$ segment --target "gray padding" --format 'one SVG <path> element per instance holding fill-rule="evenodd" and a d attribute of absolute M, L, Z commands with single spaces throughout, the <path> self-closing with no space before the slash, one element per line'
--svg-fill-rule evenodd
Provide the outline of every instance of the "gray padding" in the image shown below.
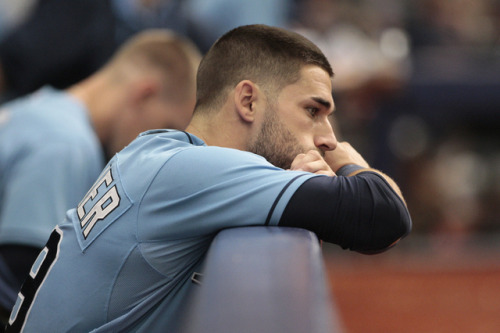
<path fill-rule="evenodd" d="M 207 256 L 201 285 L 194 295 L 188 315 L 184 332 L 195 333 L 212 332 L 257 332 L 290 333 L 341 332 L 326 281 L 323 261 L 318 239 L 313 233 L 303 229 L 282 227 L 241 227 L 222 231 L 215 237 Z"/>

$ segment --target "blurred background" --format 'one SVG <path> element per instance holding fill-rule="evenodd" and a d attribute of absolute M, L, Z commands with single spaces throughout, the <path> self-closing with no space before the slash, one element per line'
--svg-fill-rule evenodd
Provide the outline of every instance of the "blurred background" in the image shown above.
<path fill-rule="evenodd" d="M 500 0 L 153 0 L 0 0 L 0 95 L 3 101 L 25 94 L 47 84 L 63 88 L 81 79 L 102 65 L 113 50 L 132 34 L 145 28 L 166 27 L 188 36 L 204 51 L 225 31 L 242 24 L 261 23 L 293 29 L 315 42 L 329 58 L 335 73 L 333 92 L 337 110 L 334 116 L 334 125 L 339 139 L 351 142 L 374 168 L 380 169 L 395 178 L 405 195 L 413 221 L 413 233 L 399 245 L 387 253 L 368 257 L 342 251 L 334 246 L 324 245 L 325 258 L 332 285 L 332 295 L 347 332 L 500 332 L 500 292 Z"/>

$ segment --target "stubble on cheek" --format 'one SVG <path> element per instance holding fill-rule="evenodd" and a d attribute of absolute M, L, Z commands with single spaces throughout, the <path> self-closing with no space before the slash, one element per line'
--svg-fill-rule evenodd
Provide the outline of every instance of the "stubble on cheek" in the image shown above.
<path fill-rule="evenodd" d="M 300 145 L 298 141 L 295 137 L 279 120 L 272 112 L 269 112 L 270 116 L 268 116 L 262 126 L 261 130 L 254 141 L 249 146 L 247 150 L 266 158 L 267 161 L 276 166 L 283 169 L 289 169 L 293 161 L 298 154 L 306 152 L 306 149 Z"/>

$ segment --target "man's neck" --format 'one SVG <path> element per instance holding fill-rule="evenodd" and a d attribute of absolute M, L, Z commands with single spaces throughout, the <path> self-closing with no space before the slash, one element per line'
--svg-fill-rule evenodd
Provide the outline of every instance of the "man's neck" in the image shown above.
<path fill-rule="evenodd" d="M 116 104 L 117 98 L 116 91 L 110 89 L 109 85 L 107 86 L 103 79 L 98 77 L 90 77 L 90 78 L 74 86 L 70 87 L 67 91 L 70 95 L 82 102 L 87 109 L 91 122 L 98 137 L 102 144 L 105 145 L 110 131 L 109 125 L 112 120 L 113 122 L 114 110 L 118 108 Z M 107 95 L 103 96 L 104 92 Z"/>
<path fill-rule="evenodd" d="M 231 148 L 245 150 L 246 146 L 246 132 L 245 128 L 241 128 L 241 125 L 235 121 L 229 121 L 226 117 L 226 121 L 222 121 L 220 113 L 215 115 L 205 116 L 197 115 L 193 118 L 186 131 L 196 136 L 204 141 L 207 145 Z"/>

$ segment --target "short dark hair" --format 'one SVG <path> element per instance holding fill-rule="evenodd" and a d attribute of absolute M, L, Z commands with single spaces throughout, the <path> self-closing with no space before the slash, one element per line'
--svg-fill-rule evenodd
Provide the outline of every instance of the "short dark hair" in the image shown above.
<path fill-rule="evenodd" d="M 197 95 L 196 108 L 210 109 L 219 108 L 225 100 L 226 92 L 234 87 L 243 80 L 247 79 L 261 85 L 269 91 L 278 92 L 284 87 L 295 82 L 299 79 L 299 72 L 304 65 L 316 65 L 323 69 L 332 77 L 333 71 L 327 59 L 320 49 L 308 39 L 297 33 L 279 28 L 258 24 L 237 27 L 220 37 L 209 50 L 200 63 L 197 76 Z"/>

